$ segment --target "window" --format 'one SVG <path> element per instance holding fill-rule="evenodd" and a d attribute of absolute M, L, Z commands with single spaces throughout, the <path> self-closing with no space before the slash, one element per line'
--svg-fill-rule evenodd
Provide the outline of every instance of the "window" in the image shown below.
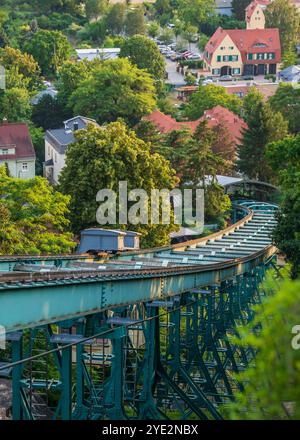
<path fill-rule="evenodd" d="M 57 162 L 57 153 L 55 151 L 55 162 Z"/>
<path fill-rule="evenodd" d="M 22 172 L 27 172 L 28 170 L 28 163 L 22 163 Z"/>
<path fill-rule="evenodd" d="M 4 155 L 8 154 L 8 149 L 2 149 L 2 154 Z"/>
<path fill-rule="evenodd" d="M 240 68 L 234 68 L 232 72 L 233 72 L 234 75 L 239 75 L 240 73 Z"/>
<path fill-rule="evenodd" d="M 215 75 L 219 75 L 220 73 L 220 69 L 212 69 L 212 74 Z"/>
<path fill-rule="evenodd" d="M 220 62 L 221 62 L 221 56 L 219 54 L 217 57 L 217 61 Z"/>
<path fill-rule="evenodd" d="M 253 60 L 253 54 L 252 53 L 248 53 L 247 58 L 249 60 Z"/>
<path fill-rule="evenodd" d="M 233 61 L 238 61 L 239 58 L 238 55 L 233 55 L 232 58 Z"/>
<path fill-rule="evenodd" d="M 229 57 L 230 56 L 227 55 L 223 56 L 223 61 L 229 61 Z"/>

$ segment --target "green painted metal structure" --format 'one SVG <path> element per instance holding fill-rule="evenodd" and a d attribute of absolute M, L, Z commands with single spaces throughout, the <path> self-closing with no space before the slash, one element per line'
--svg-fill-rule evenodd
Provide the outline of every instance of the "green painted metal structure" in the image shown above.
<path fill-rule="evenodd" d="M 50 257 L 4 258 L 0 259 L 0 323 L 7 330 L 7 350 L 0 366 L 0 376 L 12 378 L 13 402 L 12 414 L 14 419 L 198 419 L 221 419 L 219 406 L 232 400 L 234 391 L 243 387 L 235 380 L 233 373 L 243 370 L 256 354 L 251 350 L 238 347 L 231 341 L 238 336 L 238 325 L 250 321 L 253 316 L 251 306 L 261 301 L 262 291 L 259 287 L 276 251 L 271 242 L 270 234 L 276 223 L 275 218 L 276 205 L 240 200 L 235 213 L 235 223 L 225 230 L 204 238 L 168 247 L 124 254 L 115 259 L 91 261 L 86 257 Z"/>

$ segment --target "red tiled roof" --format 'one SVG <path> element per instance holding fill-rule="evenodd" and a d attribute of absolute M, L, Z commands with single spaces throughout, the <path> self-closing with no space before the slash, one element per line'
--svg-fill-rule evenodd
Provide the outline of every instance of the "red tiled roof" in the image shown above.
<path fill-rule="evenodd" d="M 274 63 L 279 63 L 281 60 L 281 48 L 279 30 L 274 28 L 264 29 L 245 29 L 223 30 L 222 28 L 218 28 L 207 44 L 205 50 L 210 53 L 213 54 L 227 34 L 231 38 L 241 53 L 242 57 L 243 63 L 252 64 L 266 63 L 268 61 Z M 247 53 L 254 53 L 259 53 L 275 53 L 275 59 L 271 60 L 247 60 Z M 261 47 L 255 46 L 260 43 L 265 45 L 265 47 Z"/>
<path fill-rule="evenodd" d="M 155 124 L 156 128 L 163 134 L 168 133 L 175 130 L 179 130 L 185 128 L 190 128 L 194 133 L 200 121 L 194 121 L 178 122 L 169 115 L 166 115 L 158 110 L 156 110 L 150 114 L 145 116 L 144 119 L 149 121 Z"/>
<path fill-rule="evenodd" d="M 239 117 L 229 110 L 221 106 L 218 106 L 206 111 L 202 117 L 194 121 L 178 122 L 170 116 L 164 114 L 157 110 L 143 118 L 153 123 L 159 131 L 161 133 L 165 134 L 175 130 L 182 129 L 186 127 L 191 129 L 193 133 L 202 121 L 207 120 L 209 127 L 214 127 L 222 122 L 228 126 L 230 135 L 237 146 L 241 138 L 242 128 L 247 128 L 247 124 Z"/>
<path fill-rule="evenodd" d="M 200 120 L 208 120 L 208 126 L 211 128 L 218 125 L 222 122 L 227 126 L 229 130 L 229 134 L 236 145 L 239 144 L 242 137 L 242 130 L 248 127 L 245 121 L 241 118 L 226 108 L 219 105 L 209 110 L 205 111 L 204 116 Z"/>
<path fill-rule="evenodd" d="M 32 142 L 28 127 L 25 123 L 2 123 L 0 126 L 0 149 L 12 148 L 13 146 L 15 149 L 15 154 L 0 155 L 0 159 L 5 159 L 32 158 L 36 157 L 34 148 Z"/>

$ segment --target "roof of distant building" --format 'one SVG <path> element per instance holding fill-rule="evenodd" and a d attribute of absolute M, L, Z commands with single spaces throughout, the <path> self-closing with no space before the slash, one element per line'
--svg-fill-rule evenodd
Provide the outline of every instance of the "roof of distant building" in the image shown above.
<path fill-rule="evenodd" d="M 97 58 L 100 59 L 104 60 L 108 59 L 117 58 L 118 57 L 121 50 L 120 48 L 90 48 L 86 49 L 76 49 L 77 57 L 78 55 L 79 60 L 87 59 L 88 60 L 93 60 Z"/>
<path fill-rule="evenodd" d="M 179 130 L 185 128 L 189 128 L 193 133 L 200 123 L 205 120 L 207 121 L 209 127 L 214 127 L 218 125 L 222 122 L 229 127 L 230 133 L 235 144 L 238 144 L 241 138 L 241 133 L 243 128 L 247 128 L 247 125 L 244 120 L 229 110 L 221 106 L 218 106 L 206 111 L 202 117 L 194 121 L 190 121 L 178 122 L 169 115 L 166 115 L 157 110 L 144 117 L 145 120 L 152 122 L 161 133 L 165 134 L 175 130 Z"/>
<path fill-rule="evenodd" d="M 295 66 L 290 66 L 280 72 L 280 77 L 287 81 L 296 81 L 300 80 L 300 66 L 294 65 Z"/>
<path fill-rule="evenodd" d="M 58 152 L 62 154 L 65 152 L 65 148 L 76 140 L 74 134 L 74 132 L 78 130 L 85 129 L 89 125 L 87 124 L 92 124 L 98 126 L 97 122 L 93 119 L 81 116 L 77 116 L 63 122 L 64 127 L 56 129 L 51 129 L 47 130 L 46 134 L 46 138 L 50 139 L 53 146 L 57 148 Z"/>
<path fill-rule="evenodd" d="M 0 124 L 0 149 L 14 149 L 14 154 L 1 154 L 1 160 L 17 159 L 21 159 L 30 158 L 35 159 L 36 156 L 32 141 L 28 127 L 26 123 L 10 123 L 5 121 Z"/>

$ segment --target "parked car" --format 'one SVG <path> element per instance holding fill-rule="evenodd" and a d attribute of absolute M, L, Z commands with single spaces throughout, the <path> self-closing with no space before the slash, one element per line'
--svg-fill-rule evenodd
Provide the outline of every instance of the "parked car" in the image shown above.
<path fill-rule="evenodd" d="M 166 57 L 171 59 L 171 57 L 176 56 L 176 52 L 172 50 L 166 53 Z"/>
<path fill-rule="evenodd" d="M 254 80 L 254 76 L 250 75 L 245 75 L 241 77 L 240 78 L 240 79 L 245 80 Z"/>
<path fill-rule="evenodd" d="M 198 54 L 190 54 L 192 55 L 188 55 L 187 58 L 189 60 L 193 60 L 198 61 L 196 60 L 201 60 L 201 56 Z"/>
<path fill-rule="evenodd" d="M 219 80 L 222 81 L 232 81 L 233 79 L 234 78 L 230 75 L 224 75 L 220 76 Z"/>
<path fill-rule="evenodd" d="M 201 83 L 203 85 L 207 85 L 212 84 L 215 82 L 213 80 L 208 78 L 208 79 L 203 80 Z"/>

